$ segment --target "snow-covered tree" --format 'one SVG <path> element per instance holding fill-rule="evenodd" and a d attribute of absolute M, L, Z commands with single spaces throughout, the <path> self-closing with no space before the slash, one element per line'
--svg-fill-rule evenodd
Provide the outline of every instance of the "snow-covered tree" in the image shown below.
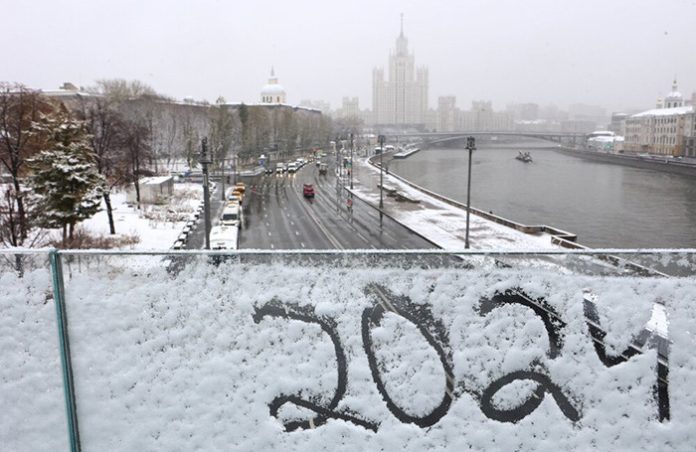
<path fill-rule="evenodd" d="M 64 107 L 55 114 L 47 115 L 34 125 L 34 132 L 42 137 L 45 143 L 42 150 L 27 162 L 33 173 L 29 179 L 37 214 L 37 222 L 44 228 L 63 228 L 63 245 L 67 245 L 67 238 L 72 240 L 75 224 L 92 216 L 99 211 L 105 178 L 98 173 L 95 157 L 84 122 L 73 119 Z"/>
<path fill-rule="evenodd" d="M 123 148 L 126 135 L 126 125 L 121 115 L 116 109 L 115 102 L 106 96 L 99 96 L 85 110 L 86 125 L 89 131 L 91 144 L 96 160 L 97 171 L 105 177 L 106 182 L 103 193 L 103 197 L 111 235 L 116 233 L 111 200 L 111 191 L 116 187 L 123 186 L 129 181 L 128 172 L 128 163 L 126 153 Z"/>
<path fill-rule="evenodd" d="M 0 82 L 0 164 L 11 177 L 12 189 L 4 192 L 3 201 L 10 204 L 5 208 L 0 209 L 0 227 L 4 228 L 0 233 L 10 246 L 26 246 L 25 241 L 31 227 L 28 209 L 24 198 L 26 190 L 23 184 L 26 160 L 34 154 L 38 149 L 36 137 L 31 131 L 33 122 L 38 120 L 41 114 L 50 112 L 53 107 L 39 92 L 28 89 L 22 85 Z"/>

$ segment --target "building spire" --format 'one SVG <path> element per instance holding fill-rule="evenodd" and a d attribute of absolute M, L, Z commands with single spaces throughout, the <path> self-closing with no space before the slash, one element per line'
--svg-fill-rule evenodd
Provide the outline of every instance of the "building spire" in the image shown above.
<path fill-rule="evenodd" d="M 675 92 L 678 90 L 677 78 L 675 73 L 675 75 L 673 80 L 672 91 Z"/>
<path fill-rule="evenodd" d="M 404 14 L 402 13 L 400 14 L 401 18 L 400 35 L 402 38 L 403 36 L 403 18 Z"/>
<path fill-rule="evenodd" d="M 275 76 L 274 71 L 274 67 L 272 64 L 271 73 L 271 77 L 274 77 Z"/>

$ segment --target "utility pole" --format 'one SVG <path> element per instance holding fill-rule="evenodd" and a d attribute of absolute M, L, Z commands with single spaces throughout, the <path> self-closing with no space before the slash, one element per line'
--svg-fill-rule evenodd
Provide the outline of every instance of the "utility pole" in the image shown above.
<path fill-rule="evenodd" d="M 337 135 L 335 141 L 336 163 L 336 169 L 335 173 L 336 177 L 336 209 L 337 213 L 340 212 L 340 155 L 339 151 L 338 146 L 339 137 Z"/>
<path fill-rule="evenodd" d="M 221 175 L 222 179 L 221 184 L 222 182 L 221 199 L 223 201 L 225 201 L 225 181 L 226 183 L 225 176 L 225 158 L 224 153 L 220 161 L 221 163 L 221 171 L 222 171 Z"/>
<path fill-rule="evenodd" d="M 379 204 L 380 222 L 380 229 L 382 228 L 383 220 L 383 157 L 385 136 L 380 134 L 378 138 L 380 146 L 380 200 Z"/>
<path fill-rule="evenodd" d="M 354 145 L 354 137 L 352 132 L 350 135 L 351 150 L 350 167 L 350 189 L 353 190 L 353 173 L 354 167 L 353 163 Z"/>
<path fill-rule="evenodd" d="M 201 152 L 201 157 L 199 161 L 202 166 L 203 175 L 204 205 L 204 216 L 205 238 L 205 249 L 210 249 L 210 204 L 209 181 L 208 166 L 211 162 L 208 157 L 207 152 L 207 138 L 203 138 L 201 142 L 202 149 Z"/>
<path fill-rule="evenodd" d="M 466 250 L 470 248 L 469 239 L 470 212 L 470 195 L 471 183 L 472 161 L 472 153 L 476 148 L 475 143 L 475 139 L 472 135 L 467 138 L 467 143 L 466 148 L 469 152 L 468 167 L 467 192 L 467 201 L 466 224 L 465 246 Z"/>

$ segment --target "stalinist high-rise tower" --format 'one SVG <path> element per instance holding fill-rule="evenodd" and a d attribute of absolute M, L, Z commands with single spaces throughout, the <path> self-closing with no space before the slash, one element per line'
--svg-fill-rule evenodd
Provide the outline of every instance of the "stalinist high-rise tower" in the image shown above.
<path fill-rule="evenodd" d="M 401 19 L 401 31 L 396 40 L 396 47 L 390 54 L 388 80 L 385 80 L 383 68 L 377 68 L 373 69 L 373 106 L 374 122 L 379 125 L 406 125 L 421 126 L 425 124 L 428 105 L 428 69 L 424 67 L 415 68 L 415 59 L 413 53 L 409 53 L 408 46 L 408 41 L 403 32 L 403 13 Z"/>

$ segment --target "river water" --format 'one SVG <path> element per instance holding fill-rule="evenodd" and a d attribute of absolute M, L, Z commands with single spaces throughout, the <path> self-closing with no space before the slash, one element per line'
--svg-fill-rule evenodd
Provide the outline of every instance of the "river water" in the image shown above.
<path fill-rule="evenodd" d="M 531 141 L 499 143 L 492 141 L 480 144 L 473 156 L 471 204 L 475 207 L 524 224 L 544 224 L 560 228 L 578 235 L 578 242 L 591 247 L 641 248 L 650 247 L 673 248 L 696 247 L 696 177 L 685 176 L 592 161 L 559 153 L 554 150 L 555 145 Z M 458 201 L 466 202 L 466 184 L 468 152 L 462 148 L 422 150 L 405 160 L 392 160 L 389 165 L 389 170 L 417 184 Z M 527 164 L 514 159 L 519 150 L 530 151 L 534 161 Z"/>

